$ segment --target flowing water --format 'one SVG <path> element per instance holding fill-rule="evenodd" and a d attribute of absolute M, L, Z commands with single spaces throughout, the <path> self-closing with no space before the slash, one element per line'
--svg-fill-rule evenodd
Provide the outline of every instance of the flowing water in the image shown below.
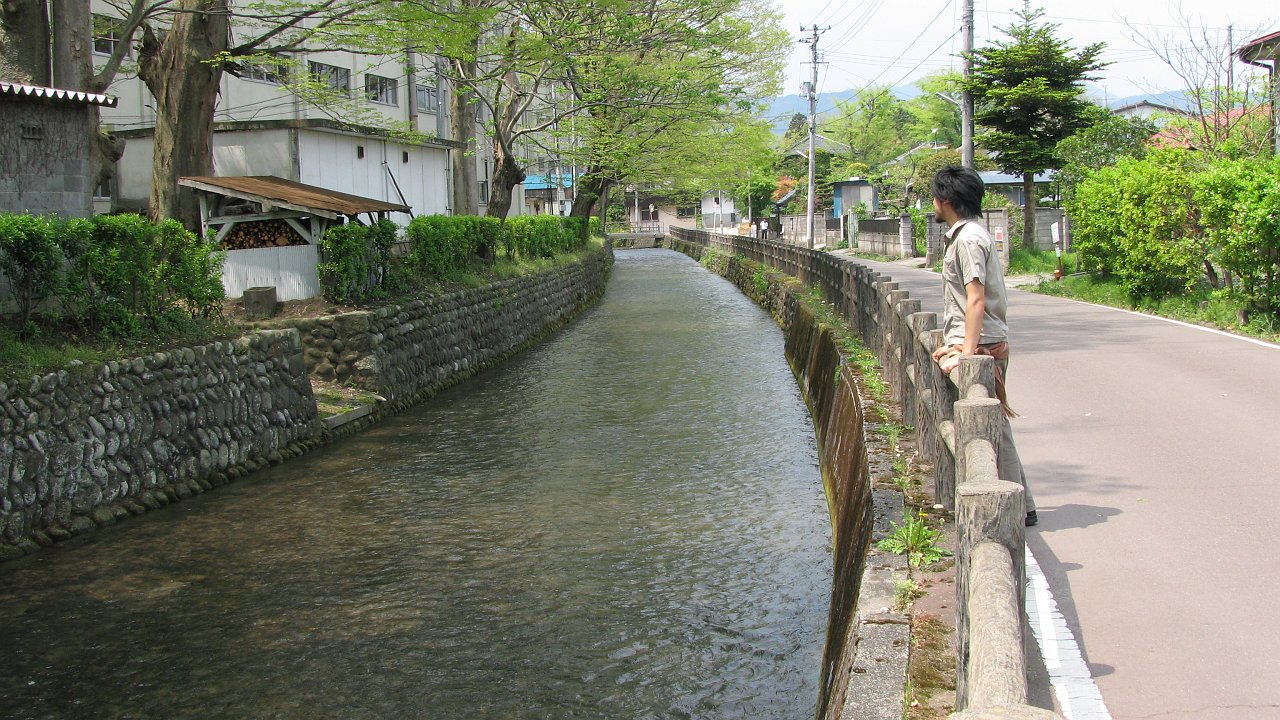
<path fill-rule="evenodd" d="M 0 718 L 811 718 L 814 712 L 831 579 L 830 534 L 810 420 L 784 358 L 782 334 L 770 318 L 726 282 L 676 252 L 622 251 L 602 302 L 561 333 L 523 356 L 347 440 L 215 491 L 0 568 Z"/>

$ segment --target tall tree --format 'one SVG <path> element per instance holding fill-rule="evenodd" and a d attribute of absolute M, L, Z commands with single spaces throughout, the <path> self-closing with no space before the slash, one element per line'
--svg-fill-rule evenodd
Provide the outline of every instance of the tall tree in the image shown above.
<path fill-rule="evenodd" d="M 609 44 L 613 49 L 594 57 L 576 56 L 570 72 L 572 93 L 585 109 L 576 117 L 580 140 L 573 156 L 588 172 L 579 180 L 572 214 L 585 217 L 609 186 L 619 182 L 654 182 L 681 175 L 681 165 L 706 166 L 734 148 L 719 141 L 752 124 L 761 99 L 776 94 L 779 87 L 787 36 L 780 28 L 780 14 L 772 7 L 754 0 L 667 0 L 636 7 L 627 17 L 615 17 L 606 32 L 618 39 Z"/>
<path fill-rule="evenodd" d="M 1057 24 L 1039 22 L 1044 12 L 1025 5 L 1017 14 L 1018 21 L 1003 30 L 1012 40 L 974 50 L 972 75 L 964 84 L 971 94 L 975 105 L 974 123 L 982 129 L 974 140 L 996 155 L 996 162 L 1003 171 L 1022 175 L 1025 198 L 1023 244 L 1033 248 L 1035 237 L 1035 174 L 1060 165 L 1056 151 L 1057 143 L 1088 124 L 1087 101 L 1082 98 L 1083 82 L 1094 78 L 1091 74 L 1108 64 L 1098 59 L 1105 45 L 1099 42 L 1077 51 L 1066 41 L 1056 37 Z"/>

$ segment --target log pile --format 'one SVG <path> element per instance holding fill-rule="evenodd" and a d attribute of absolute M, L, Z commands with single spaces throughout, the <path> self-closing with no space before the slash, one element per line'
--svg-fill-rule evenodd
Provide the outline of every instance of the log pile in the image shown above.
<path fill-rule="evenodd" d="M 272 219 L 237 223 L 227 234 L 221 243 L 222 249 L 252 249 L 304 245 L 308 243 L 285 220 Z"/>

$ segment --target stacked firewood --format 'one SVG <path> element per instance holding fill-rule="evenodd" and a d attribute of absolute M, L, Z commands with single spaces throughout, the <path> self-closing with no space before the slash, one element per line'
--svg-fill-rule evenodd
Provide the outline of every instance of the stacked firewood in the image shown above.
<path fill-rule="evenodd" d="M 221 244 L 224 249 L 251 249 L 303 245 L 307 242 L 284 220 L 273 219 L 237 223 L 225 236 Z"/>

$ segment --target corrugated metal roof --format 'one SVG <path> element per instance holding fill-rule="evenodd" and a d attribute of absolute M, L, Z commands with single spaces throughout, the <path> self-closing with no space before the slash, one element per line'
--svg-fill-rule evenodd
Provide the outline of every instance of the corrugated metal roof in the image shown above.
<path fill-rule="evenodd" d="M 179 178 L 179 184 L 184 186 L 280 207 L 302 211 L 317 211 L 322 215 L 356 215 L 367 212 L 410 212 L 409 206 L 349 194 L 296 182 L 273 176 L 244 176 L 218 177 L 199 176 Z"/>
<path fill-rule="evenodd" d="M 6 82 L 0 82 L 0 95 L 9 95 L 33 97 L 68 102 L 75 102 L 110 107 L 115 107 L 118 101 L 115 97 L 99 94 Z"/>

